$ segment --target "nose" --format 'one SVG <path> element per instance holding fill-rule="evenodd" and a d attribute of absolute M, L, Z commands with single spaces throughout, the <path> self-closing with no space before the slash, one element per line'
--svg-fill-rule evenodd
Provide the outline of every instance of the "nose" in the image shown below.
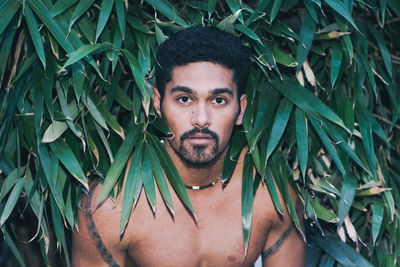
<path fill-rule="evenodd" d="M 199 103 L 199 104 L 194 107 L 193 106 L 192 115 L 192 120 L 191 122 L 194 127 L 201 129 L 206 128 L 210 125 L 211 121 L 210 119 L 210 115 L 205 104 Z"/>

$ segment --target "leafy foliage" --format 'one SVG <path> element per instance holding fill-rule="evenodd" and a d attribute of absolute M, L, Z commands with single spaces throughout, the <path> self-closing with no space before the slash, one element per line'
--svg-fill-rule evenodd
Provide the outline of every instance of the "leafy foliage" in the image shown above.
<path fill-rule="evenodd" d="M 49 228 L 54 228 L 57 239 L 68 260 L 65 226 L 75 228 L 81 193 L 87 192 L 89 178 L 103 178 L 102 198 L 119 193 L 129 155 L 135 150 L 134 165 L 141 167 L 128 169 L 127 184 L 121 226 L 123 232 L 134 202 L 143 185 L 148 201 L 154 206 L 155 198 L 154 190 L 157 185 L 169 208 L 174 211 L 162 169 L 186 206 L 195 213 L 178 173 L 157 137 L 168 133 L 168 129 L 156 116 L 151 104 L 154 58 L 158 45 L 175 31 L 193 24 L 214 25 L 237 35 L 251 52 L 251 70 L 247 90 L 249 104 L 244 119 L 244 131 L 236 131 L 224 167 L 223 180 L 229 177 L 239 151 L 247 144 L 250 149 L 245 164 L 242 198 L 243 234 L 248 236 L 251 219 L 252 182 L 252 164 L 256 167 L 256 179 L 262 179 L 267 185 L 278 211 L 284 211 L 277 199 L 277 191 L 281 193 L 297 227 L 300 223 L 287 190 L 290 184 L 296 189 L 304 204 L 309 251 L 308 266 L 346 266 L 355 265 L 394 266 L 400 256 L 400 237 L 398 208 L 400 179 L 400 128 L 398 121 L 400 114 L 398 82 L 400 58 L 400 2 L 395 0 L 274 0 L 244 1 L 232 0 L 184 1 L 150 0 L 138 1 L 4 0 L 0 5 L 0 200 L 1 228 L 6 241 L 20 264 L 25 265 L 16 247 L 14 230 L 19 222 L 18 214 L 30 208 L 36 217 L 37 237 L 41 246 L 43 259 L 48 263 L 48 244 Z"/>

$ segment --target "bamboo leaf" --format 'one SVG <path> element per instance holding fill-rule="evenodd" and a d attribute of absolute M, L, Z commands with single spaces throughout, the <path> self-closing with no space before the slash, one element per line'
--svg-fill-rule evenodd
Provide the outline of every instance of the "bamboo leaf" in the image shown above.
<path fill-rule="evenodd" d="M 4 207 L 4 209 L 1 215 L 0 221 L 0 225 L 3 226 L 6 220 L 7 220 L 11 213 L 14 209 L 15 205 L 16 205 L 19 198 L 24 185 L 25 181 L 24 179 L 19 179 L 18 183 L 17 181 L 11 192 Z"/>
<path fill-rule="evenodd" d="M 320 139 L 327 151 L 330 155 L 335 163 L 342 174 L 345 174 L 346 172 L 342 163 L 335 149 L 331 143 L 331 141 L 328 136 L 322 129 L 320 124 L 323 124 L 323 122 L 318 123 L 318 121 L 310 117 L 309 116 L 309 120 Z"/>
<path fill-rule="evenodd" d="M 146 0 L 144 1 L 151 5 L 155 9 L 162 14 L 172 21 L 174 21 L 178 24 L 182 26 L 188 26 L 188 24 L 177 14 L 175 9 L 174 6 L 167 1 L 165 0 Z"/>
<path fill-rule="evenodd" d="M 339 239 L 330 235 L 327 235 L 323 237 L 320 235 L 316 235 L 313 239 L 317 244 L 317 245 L 331 256 L 337 261 L 344 266 L 360 266 L 371 267 L 374 266 L 364 258 L 356 251 L 350 246 L 343 242 Z"/>
<path fill-rule="evenodd" d="M 148 201 L 151 206 L 153 212 L 155 215 L 156 209 L 156 199 L 155 186 L 153 173 L 150 160 L 148 153 L 146 153 L 146 147 L 144 144 L 144 148 L 142 151 L 143 157 L 142 155 L 141 175 L 145 191 L 147 198 Z"/>
<path fill-rule="evenodd" d="M 178 196 L 189 209 L 196 219 L 197 218 L 194 209 L 192 205 L 185 187 L 179 173 L 176 168 L 170 157 L 164 147 L 156 137 L 150 134 L 146 136 L 148 137 L 150 143 L 156 152 L 159 158 L 161 164 L 172 186 L 175 190 Z"/>
<path fill-rule="evenodd" d="M 272 128 L 269 141 L 268 140 L 267 156 L 267 160 L 279 142 L 286 128 L 287 123 L 290 117 L 290 116 L 293 106 L 292 102 L 291 102 L 285 98 L 281 100 Z"/>
<path fill-rule="evenodd" d="M 309 14 L 310 13 L 306 12 L 304 14 L 300 35 L 300 41 L 297 47 L 297 72 L 302 67 L 304 62 L 306 59 L 309 52 L 311 48 L 316 28 L 316 24 L 315 22 Z"/>
<path fill-rule="evenodd" d="M 57 140 L 50 144 L 51 149 L 62 163 L 71 174 L 71 175 L 79 181 L 88 191 L 89 189 L 86 177 L 82 169 L 80 164 L 75 156 L 72 151 L 68 144 L 60 139 L 57 139 Z"/>
<path fill-rule="evenodd" d="M 333 89 L 339 74 L 341 68 L 342 60 L 343 53 L 342 52 L 341 47 L 337 46 L 333 46 L 331 50 L 331 76 L 330 74 L 331 80 L 331 85 L 332 89 Z"/>
<path fill-rule="evenodd" d="M 342 120 L 335 112 L 319 99 L 306 89 L 298 84 L 298 83 L 291 80 L 282 81 L 276 81 L 272 82 L 273 87 L 276 89 L 297 106 L 307 113 L 314 116 L 322 116 L 347 130 L 347 129 Z"/>
<path fill-rule="evenodd" d="M 8 246 L 14 255 L 21 267 L 25 267 L 26 266 L 20 253 L 14 242 L 12 237 L 10 235 L 6 229 L 3 229 L 4 239 L 6 242 Z M 1 22 L 0 24 L 1 26 Z"/>
<path fill-rule="evenodd" d="M 338 214 L 339 218 L 338 227 L 339 229 L 340 227 L 344 221 L 344 219 L 347 215 L 352 205 L 354 197 L 356 192 L 357 182 L 356 178 L 351 174 L 346 173 L 348 174 L 344 175 L 343 184 L 341 190 L 341 196 L 339 204 Z"/>
<path fill-rule="evenodd" d="M 297 108 L 296 108 L 295 112 L 296 128 L 297 145 L 298 151 L 299 163 L 303 178 L 305 178 L 305 174 L 307 166 L 308 156 L 308 133 L 307 120 L 305 116 L 305 114 L 301 109 Z"/>
<path fill-rule="evenodd" d="M 274 0 L 273 6 L 272 7 L 271 14 L 270 23 L 272 23 L 276 17 L 281 7 L 283 0 Z"/>
<path fill-rule="evenodd" d="M 384 212 L 384 207 L 383 203 L 381 199 L 375 199 L 375 200 L 373 204 L 372 215 L 372 233 L 373 245 L 375 245 L 377 238 L 381 230 L 383 220 Z"/>
<path fill-rule="evenodd" d="M 272 199 L 275 207 L 280 214 L 283 214 L 284 212 L 279 199 L 278 192 L 276 188 L 275 182 L 270 169 L 269 169 L 264 173 L 266 173 L 266 177 L 264 178 L 264 182 L 265 181 Z"/>
<path fill-rule="evenodd" d="M 356 115 L 359 125 L 361 136 L 362 141 L 367 159 L 370 166 L 374 175 L 376 172 L 375 156 L 374 147 L 372 134 L 371 123 L 371 116 L 367 113 L 369 113 L 362 105 L 358 105 L 356 111 Z"/>
<path fill-rule="evenodd" d="M 68 28 L 68 32 L 71 32 L 72 27 L 76 20 L 81 16 L 91 7 L 95 0 L 87 0 L 83 1 L 79 1 L 79 2 L 72 15 L 70 19 L 70 20 Z"/>
<path fill-rule="evenodd" d="M 103 0 L 101 7 L 98 21 L 96 31 L 96 35 L 95 42 L 97 43 L 98 38 L 101 34 L 110 16 L 114 2 L 114 0 Z"/>
<path fill-rule="evenodd" d="M 121 236 L 124 232 L 127 224 L 130 217 L 131 211 L 136 204 L 138 200 L 143 184 L 141 175 L 140 170 L 141 170 L 142 156 L 143 143 L 141 142 L 138 146 L 132 157 L 131 162 L 128 162 L 129 169 L 127 172 L 123 202 L 122 210 L 121 215 L 120 234 Z"/>
<path fill-rule="evenodd" d="M 108 171 L 103 184 L 97 203 L 101 203 L 110 193 L 114 187 L 117 180 L 122 172 L 123 168 L 124 168 L 129 157 L 132 152 L 134 146 L 140 136 L 141 132 L 141 127 L 132 127 L 121 145 L 119 148 L 117 153 Z"/>
<path fill-rule="evenodd" d="M 16 183 L 18 179 L 20 179 L 24 171 L 24 168 L 14 168 L 16 169 L 12 170 L 4 180 L 4 181 L 2 184 L 0 194 L 0 202 L 2 201 L 7 194 L 15 184 Z"/>
<path fill-rule="evenodd" d="M 242 218 L 243 240 L 245 255 L 247 255 L 248 245 L 249 245 L 250 233 L 252 222 L 252 218 L 253 196 L 253 168 L 250 154 L 246 154 L 243 165 L 242 189 L 242 200 L 241 204 Z"/>
<path fill-rule="evenodd" d="M 386 45 L 382 36 L 381 32 L 379 32 L 372 26 L 369 27 L 369 28 L 373 36 L 378 44 L 378 46 L 380 50 L 384 64 L 388 73 L 391 78 L 393 77 L 392 64 L 389 51 Z"/>
<path fill-rule="evenodd" d="M 147 154 L 147 158 L 149 159 L 152 167 L 152 171 L 156 180 L 159 190 L 168 209 L 170 210 L 171 214 L 174 214 L 174 209 L 172 200 L 166 179 L 166 178 L 163 172 L 161 164 L 155 151 L 152 146 L 147 143 L 145 145 L 145 153 Z"/>
<path fill-rule="evenodd" d="M 123 0 L 116 0 L 116 10 L 118 21 L 119 27 L 122 34 L 122 38 L 124 41 L 125 37 L 126 28 L 125 25 L 125 13 Z"/>
<path fill-rule="evenodd" d="M 325 4 L 326 2 L 332 9 L 333 10 L 342 16 L 357 30 L 359 30 L 354 22 L 353 18 L 352 18 L 351 14 L 343 3 L 344 2 L 332 0 L 325 0 Z"/>
<path fill-rule="evenodd" d="M 24 13 L 25 17 L 31 37 L 38 56 L 42 63 L 44 68 L 46 68 L 46 60 L 43 45 L 36 21 L 33 14 L 31 9 L 30 9 L 29 5 L 24 5 Z"/>
<path fill-rule="evenodd" d="M 1 35 L 9 24 L 16 13 L 19 10 L 21 3 L 20 1 L 10 0 L 5 0 L 0 6 L 0 35 Z"/>
<path fill-rule="evenodd" d="M 67 66 L 71 65 L 88 56 L 93 54 L 112 50 L 114 46 L 110 43 L 100 43 L 102 44 L 97 44 L 83 45 L 75 51 L 71 53 L 68 54 L 69 58 L 65 63 L 62 68 L 66 68 Z"/>
<path fill-rule="evenodd" d="M 77 2 L 80 0 L 58 0 L 54 5 L 50 12 L 51 17 L 54 17 L 62 13 L 72 6 Z"/>

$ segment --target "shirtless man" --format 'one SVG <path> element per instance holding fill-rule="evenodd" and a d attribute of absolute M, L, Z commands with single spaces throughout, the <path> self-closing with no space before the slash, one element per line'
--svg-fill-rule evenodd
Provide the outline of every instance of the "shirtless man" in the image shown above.
<path fill-rule="evenodd" d="M 154 106 L 157 112 L 166 122 L 173 133 L 173 137 L 163 142 L 182 178 L 197 216 L 197 223 L 169 185 L 173 201 L 175 215 L 171 216 L 157 189 L 157 212 L 153 213 L 143 193 L 131 215 L 128 225 L 123 236 L 119 235 L 122 202 L 123 196 L 119 197 L 117 201 L 107 199 L 93 212 L 100 190 L 100 185 L 93 189 L 89 198 L 84 197 L 82 201 L 83 210 L 79 216 L 79 232 L 74 232 L 72 261 L 75 266 L 252 266 L 261 253 L 264 266 L 304 266 L 305 249 L 303 239 L 293 225 L 287 211 L 283 216 L 277 213 L 266 186 L 261 183 L 255 195 L 253 205 L 253 220 L 247 256 L 245 254 L 243 244 L 241 210 L 241 192 L 243 161 L 247 149 L 243 150 L 229 183 L 224 187 L 220 181 L 225 156 L 234 126 L 241 124 L 246 105 L 246 97 L 243 93 L 247 77 L 248 55 L 245 48 L 230 34 L 211 27 L 196 26 L 182 31 L 161 45 L 157 58 L 156 76 L 158 85 L 153 94 Z M 292 199 L 296 200 L 295 194 L 291 191 Z"/>

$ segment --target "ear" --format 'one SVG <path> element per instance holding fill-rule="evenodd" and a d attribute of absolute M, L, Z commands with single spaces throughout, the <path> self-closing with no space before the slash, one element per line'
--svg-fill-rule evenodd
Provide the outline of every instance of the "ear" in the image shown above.
<path fill-rule="evenodd" d="M 153 88 L 153 95 L 152 95 L 154 107 L 157 113 L 160 117 L 162 117 L 161 106 L 161 97 L 159 92 L 157 88 Z"/>
<path fill-rule="evenodd" d="M 242 94 L 240 98 L 240 104 L 239 102 L 240 108 L 240 112 L 236 120 L 235 124 L 237 125 L 241 125 L 242 123 L 243 118 L 247 105 L 247 96 L 246 94 Z"/>

